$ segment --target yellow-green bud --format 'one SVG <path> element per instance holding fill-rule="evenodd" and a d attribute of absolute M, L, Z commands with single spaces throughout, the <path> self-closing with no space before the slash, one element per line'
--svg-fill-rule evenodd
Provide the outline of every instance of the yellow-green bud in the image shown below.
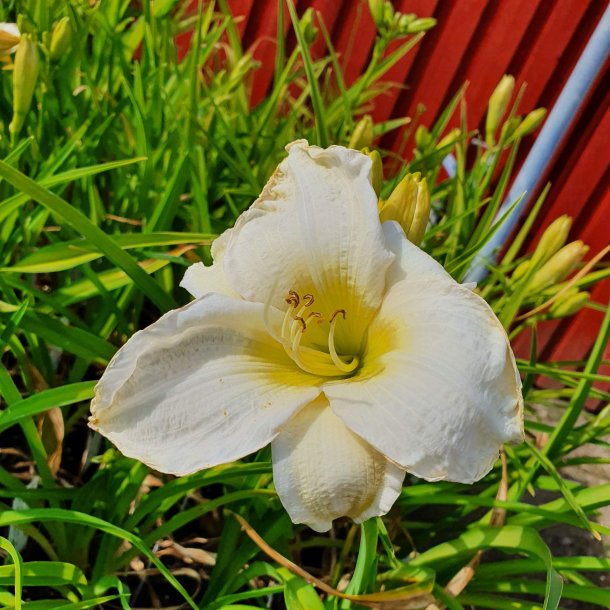
<path fill-rule="evenodd" d="M 488 108 L 486 119 L 486 140 L 489 145 L 493 145 L 495 133 L 500 122 L 505 113 L 513 93 L 515 82 L 514 77 L 509 75 L 504 75 L 494 90 L 489 99 Z"/>
<path fill-rule="evenodd" d="M 425 17 L 423 18 L 418 18 L 411 22 L 408 26 L 407 33 L 412 34 L 427 31 L 436 26 L 437 20 L 431 17 Z"/>
<path fill-rule="evenodd" d="M 567 239 L 572 223 L 572 218 L 567 215 L 562 215 L 553 221 L 547 228 L 540 239 L 532 257 L 536 264 L 540 264 L 550 259 L 559 249 L 563 247 Z"/>
<path fill-rule="evenodd" d="M 315 40 L 318 34 L 318 30 L 314 24 L 314 12 L 312 8 L 308 8 L 303 15 L 300 21 L 300 27 L 304 37 L 307 44 L 312 44 Z"/>
<path fill-rule="evenodd" d="M 365 149 L 361 151 L 371 158 L 372 163 L 371 178 L 371 182 L 377 196 L 379 198 L 383 182 L 383 167 L 381 157 L 377 150 L 370 151 Z"/>
<path fill-rule="evenodd" d="M 550 306 L 549 313 L 550 317 L 555 318 L 567 317 L 576 313 L 588 304 L 590 296 L 589 292 L 580 292 L 576 289 L 575 291 L 568 291 L 565 296 L 561 297 Z"/>
<path fill-rule="evenodd" d="M 18 26 L 13 23 L 0 23 L 0 56 L 12 53 L 16 48 L 20 40 L 20 32 Z"/>
<path fill-rule="evenodd" d="M 462 135 L 461 129 L 455 128 L 445 135 L 438 143 L 436 147 L 437 149 L 441 149 L 445 147 L 453 145 L 459 141 Z"/>
<path fill-rule="evenodd" d="M 13 118 L 8 130 L 13 134 L 18 134 L 22 127 L 25 119 L 26 114 L 30 107 L 34 90 L 37 80 L 39 65 L 39 60 L 38 51 L 35 43 L 27 33 L 21 36 L 15 57 L 13 75 Z"/>
<path fill-rule="evenodd" d="M 406 237 L 414 244 L 419 246 L 423 239 L 428 223 L 430 211 L 430 198 L 426 179 L 424 178 L 419 182 L 415 209 L 411 225 Z"/>
<path fill-rule="evenodd" d="M 537 108 L 526 115 L 522 122 L 515 130 L 510 137 L 510 141 L 513 141 L 519 138 L 522 138 L 535 130 L 545 118 L 547 112 L 545 108 Z"/>
<path fill-rule="evenodd" d="M 521 117 L 517 116 L 512 116 L 503 124 L 500 132 L 499 141 L 502 141 L 506 145 L 514 141 L 514 134 L 518 129 L 521 123 Z"/>
<path fill-rule="evenodd" d="M 428 130 L 424 125 L 420 125 L 415 132 L 415 142 L 418 149 L 423 152 L 427 149 L 432 139 Z"/>
<path fill-rule="evenodd" d="M 568 276 L 573 269 L 577 266 L 589 249 L 582 241 L 578 240 L 566 245 L 554 254 L 535 274 L 530 285 L 530 290 L 535 292 L 556 284 Z"/>
<path fill-rule="evenodd" d="M 383 9 L 382 23 L 387 26 L 391 25 L 394 20 L 395 12 L 394 8 L 390 0 L 386 0 L 384 4 Z"/>
<path fill-rule="evenodd" d="M 70 46 L 72 38 L 72 27 L 69 17 L 64 17 L 54 26 L 51 36 L 51 40 L 49 50 L 49 56 L 51 60 L 56 61 L 60 59 L 68 50 Z"/>
<path fill-rule="evenodd" d="M 517 281 L 525 276 L 531 265 L 530 260 L 525 260 L 518 264 L 514 270 L 511 277 L 512 281 Z"/>
<path fill-rule="evenodd" d="M 430 206 L 430 200 L 426 180 L 418 173 L 406 175 L 397 185 L 387 200 L 380 205 L 380 218 L 381 222 L 393 220 L 399 223 L 410 241 L 418 245 L 423 237 L 427 224 Z"/>
<path fill-rule="evenodd" d="M 370 115 L 364 115 L 356 125 L 349 141 L 348 147 L 350 148 L 359 150 L 363 148 L 367 148 L 371 146 L 374 137 L 373 126 L 373 121 Z"/>
<path fill-rule="evenodd" d="M 375 24 L 378 28 L 383 24 L 384 14 L 384 0 L 369 0 L 368 3 L 370 12 L 372 17 Z"/>

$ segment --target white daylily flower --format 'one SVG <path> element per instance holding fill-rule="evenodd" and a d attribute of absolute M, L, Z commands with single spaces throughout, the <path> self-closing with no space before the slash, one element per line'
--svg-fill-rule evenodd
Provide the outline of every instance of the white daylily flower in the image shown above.
<path fill-rule="evenodd" d="M 9 54 L 15 51 L 20 40 L 20 32 L 18 26 L 14 23 L 0 22 L 0 56 Z"/>
<path fill-rule="evenodd" d="M 371 161 L 366 155 L 338 146 L 322 149 L 298 140 L 287 147 L 289 154 L 270 179 L 259 199 L 212 246 L 213 266 L 192 265 L 181 283 L 197 299 L 134 335 L 115 356 L 97 386 L 90 425 L 109 438 L 122 452 L 164 472 L 180 475 L 239 459 L 271 443 L 275 487 L 292 520 L 325 532 L 336 517 L 349 516 L 357 522 L 386 513 L 398 497 L 406 470 L 427 480 L 477 481 L 493 467 L 501 443 L 522 440 L 522 402 L 519 378 L 506 333 L 484 300 L 451 278 L 437 262 L 408 241 L 396 222 L 379 223 L 376 195 L 371 185 Z"/>

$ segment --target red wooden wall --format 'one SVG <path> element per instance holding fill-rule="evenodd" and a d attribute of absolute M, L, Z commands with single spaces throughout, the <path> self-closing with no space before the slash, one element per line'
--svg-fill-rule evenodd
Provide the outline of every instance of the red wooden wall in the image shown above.
<path fill-rule="evenodd" d="M 462 84 L 469 80 L 467 95 L 469 126 L 481 125 L 489 95 L 504 73 L 514 74 L 518 85 L 528 83 L 521 108 L 524 113 L 539 106 L 552 107 L 607 5 L 605 0 L 399 0 L 392 3 L 401 12 L 436 17 L 438 24 L 411 53 L 392 69 L 386 79 L 403 85 L 376 99 L 373 116 L 377 121 L 399 116 L 413 116 L 419 103 L 426 106 L 421 120 L 429 126 Z M 550 180 L 553 186 L 534 231 L 536 238 L 560 214 L 567 213 L 576 218 L 571 236 L 589 243 L 591 256 L 610 242 L 610 174 L 608 170 L 608 152 L 610 148 L 609 63 L 602 71 L 572 128 L 558 149 L 545 181 Z M 300 15 L 310 6 L 323 17 L 342 62 L 348 83 L 354 80 L 366 64 L 372 48 L 375 31 L 366 0 L 294 0 Z M 273 75 L 276 30 L 277 0 L 228 0 L 246 48 L 251 47 L 261 66 L 256 75 L 253 93 L 254 103 L 264 96 Z M 570 321 L 543 323 L 540 328 L 539 343 L 542 357 L 557 360 L 571 360 L 585 358 L 596 336 L 602 316 L 601 312 L 586 310 Z M 610 300 L 610 281 L 605 281 L 594 290 L 593 299 L 606 303 Z M 387 148 L 396 147 L 402 138 L 399 133 L 388 135 L 381 144 Z M 529 350 L 525 336 L 514 347 L 523 355 Z M 321 36 L 312 49 L 315 55 L 325 53 Z M 531 145 L 531 139 L 520 151 L 522 161 Z M 295 43 L 292 32 L 287 32 L 288 47 Z M 410 153 L 409 146 L 403 151 L 407 157 Z"/>

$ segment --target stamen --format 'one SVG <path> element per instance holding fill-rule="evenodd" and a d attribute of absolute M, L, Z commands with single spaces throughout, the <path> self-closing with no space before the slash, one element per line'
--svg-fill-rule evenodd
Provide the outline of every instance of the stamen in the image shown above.
<path fill-rule="evenodd" d="M 332 314 L 330 321 L 331 322 L 335 319 L 337 315 L 342 314 L 344 321 L 346 317 L 346 313 L 345 310 L 341 309 L 338 310 L 334 310 L 336 311 Z"/>
<path fill-rule="evenodd" d="M 338 314 L 342 314 L 345 320 L 345 310 L 338 310 L 333 313 L 331 318 L 328 343 L 330 356 L 335 366 L 340 370 L 346 373 L 350 373 L 355 370 L 359 363 L 359 359 L 356 357 L 352 357 L 352 360 L 348 363 L 344 362 L 337 353 L 334 342 L 334 335 L 337 319 L 338 321 Z"/>
<path fill-rule="evenodd" d="M 298 307 L 298 306 L 300 302 L 300 298 L 297 292 L 291 289 L 288 293 L 288 297 L 285 299 L 286 303 L 293 306 L 294 308 Z"/>
<path fill-rule="evenodd" d="M 299 321 L 304 321 L 302 317 L 308 305 L 303 305 L 299 310 L 295 316 L 293 316 L 293 322 L 290 331 L 290 340 L 294 340 L 295 335 L 298 334 L 299 328 Z M 303 333 L 306 329 L 306 325 L 305 328 L 300 329 Z"/>
<path fill-rule="evenodd" d="M 334 342 L 334 336 L 337 319 L 341 314 L 345 320 L 346 314 L 344 309 L 335 310 L 329 320 L 321 312 L 313 311 L 305 312 L 315 301 L 314 296 L 308 293 L 300 297 L 296 291 L 290 289 L 285 300 L 289 307 L 285 313 L 282 324 L 280 338 L 272 329 L 268 319 L 273 294 L 276 290 L 274 285 L 271 297 L 265 305 L 264 315 L 265 325 L 269 333 L 281 343 L 287 355 L 304 371 L 318 376 L 339 377 L 350 373 L 355 370 L 359 363 L 358 357 L 352 357 L 349 363 L 344 361 L 337 353 Z M 308 327 L 309 321 L 315 318 L 318 323 L 328 321 L 330 325 L 328 341 L 329 353 L 316 347 L 310 346 L 301 346 L 302 338 Z"/>

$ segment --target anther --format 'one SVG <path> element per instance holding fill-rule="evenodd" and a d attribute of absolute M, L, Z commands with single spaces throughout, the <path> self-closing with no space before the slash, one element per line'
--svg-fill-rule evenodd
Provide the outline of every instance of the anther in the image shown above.
<path fill-rule="evenodd" d="M 312 294 L 305 294 L 303 297 L 303 301 L 306 307 L 307 307 L 311 306 L 314 302 L 314 298 Z"/>
<path fill-rule="evenodd" d="M 300 297 L 296 291 L 291 290 L 288 292 L 288 296 L 285 300 L 287 304 L 291 305 L 295 308 L 299 306 L 300 301 Z"/>
<path fill-rule="evenodd" d="M 335 318 L 337 315 L 341 314 L 344 320 L 345 320 L 346 316 L 346 314 L 345 310 L 341 309 L 337 310 L 331 315 L 330 322 L 332 322 Z"/>
<path fill-rule="evenodd" d="M 293 318 L 296 321 L 294 322 L 299 322 L 301 325 L 301 332 L 305 332 L 307 328 L 306 322 L 301 316 L 297 316 Z"/>
<path fill-rule="evenodd" d="M 313 311 L 309 313 L 306 319 L 308 322 L 312 317 L 318 318 L 318 323 L 320 323 L 323 321 L 323 317 L 321 313 Z"/>

